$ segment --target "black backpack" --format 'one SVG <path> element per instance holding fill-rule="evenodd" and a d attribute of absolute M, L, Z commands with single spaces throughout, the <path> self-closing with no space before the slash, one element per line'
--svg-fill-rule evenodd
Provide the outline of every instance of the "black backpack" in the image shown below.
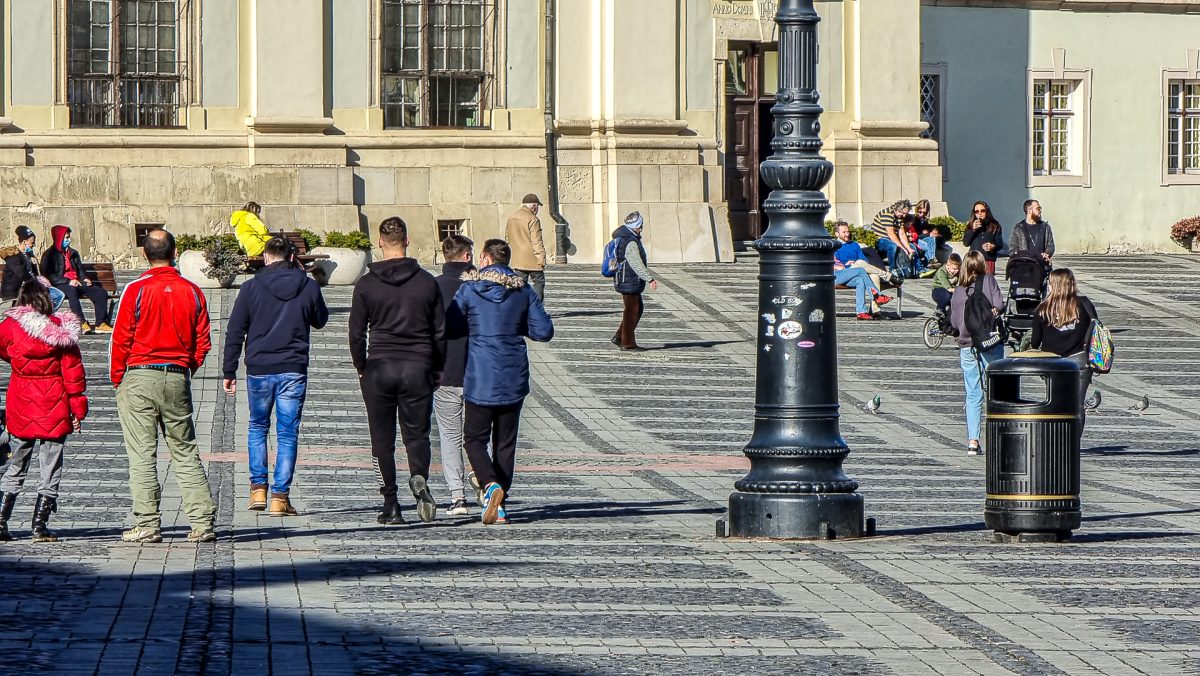
<path fill-rule="evenodd" d="M 964 316 L 965 325 L 972 339 L 974 349 L 980 352 L 985 352 L 1003 343 L 1005 331 L 1002 318 L 993 311 L 993 307 L 982 288 L 984 276 L 980 275 L 976 280 L 972 292 L 968 294 Z"/>

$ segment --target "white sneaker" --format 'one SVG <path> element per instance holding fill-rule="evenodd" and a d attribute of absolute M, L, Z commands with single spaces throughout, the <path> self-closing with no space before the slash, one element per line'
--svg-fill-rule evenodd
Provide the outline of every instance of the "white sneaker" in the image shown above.
<path fill-rule="evenodd" d="M 470 510 L 464 498 L 456 498 L 445 512 L 449 515 L 466 515 L 470 514 Z"/>

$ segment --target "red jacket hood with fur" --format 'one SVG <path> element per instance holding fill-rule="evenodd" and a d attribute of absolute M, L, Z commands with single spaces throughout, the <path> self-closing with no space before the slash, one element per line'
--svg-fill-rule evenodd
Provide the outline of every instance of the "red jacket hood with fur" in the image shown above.
<path fill-rule="evenodd" d="M 12 373 L 6 396 L 7 427 L 12 436 L 22 439 L 54 439 L 66 436 L 72 431 L 71 417 L 82 420 L 87 416 L 86 378 L 78 344 L 81 323 L 72 313 L 64 311 L 48 317 L 29 306 L 20 306 L 4 312 L 0 327 L 0 357 L 12 365 Z"/>

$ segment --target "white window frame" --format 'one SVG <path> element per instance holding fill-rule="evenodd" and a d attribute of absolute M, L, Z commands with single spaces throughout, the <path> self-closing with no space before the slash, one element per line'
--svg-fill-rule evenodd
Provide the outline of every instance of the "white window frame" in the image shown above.
<path fill-rule="evenodd" d="M 1175 173 L 1170 172 L 1170 130 L 1169 125 L 1171 113 L 1170 87 L 1175 83 L 1200 84 L 1200 68 L 1195 62 L 1199 59 L 1191 53 L 1196 50 L 1189 50 L 1189 62 L 1194 64 L 1187 69 L 1170 69 L 1162 71 L 1160 126 L 1161 132 L 1161 182 L 1162 186 L 1177 185 L 1200 185 L 1200 169 Z M 1180 142 L 1184 141 L 1181 137 Z"/>
<path fill-rule="evenodd" d="M 1027 141 L 1026 145 L 1027 187 L 1075 186 L 1080 187 L 1090 187 L 1091 164 L 1090 157 L 1091 135 L 1090 115 L 1091 107 L 1091 69 L 1068 69 L 1058 67 L 1051 69 L 1028 69 L 1027 74 L 1027 102 L 1026 111 Z M 1054 171 L 1045 168 L 1041 173 L 1035 172 L 1033 159 L 1034 141 L 1034 120 L 1038 110 L 1035 98 L 1035 86 L 1042 81 L 1047 81 L 1051 84 L 1068 84 L 1072 86 L 1069 98 L 1067 169 Z M 1047 126 L 1045 142 L 1050 143 L 1049 126 Z M 1056 60 L 1063 57 L 1056 54 Z"/>
<path fill-rule="evenodd" d="M 941 166 L 943 181 L 948 181 L 947 147 L 948 143 L 948 122 L 947 118 L 948 82 L 948 68 L 946 63 L 922 64 L 921 76 L 935 76 L 938 80 L 938 87 L 935 118 L 938 129 L 937 133 L 939 162 Z"/>

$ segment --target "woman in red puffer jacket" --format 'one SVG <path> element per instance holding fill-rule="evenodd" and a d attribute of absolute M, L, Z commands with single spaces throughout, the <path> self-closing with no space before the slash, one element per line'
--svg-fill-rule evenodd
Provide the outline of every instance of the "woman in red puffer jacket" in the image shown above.
<path fill-rule="evenodd" d="M 63 450 L 67 434 L 78 431 L 88 411 L 85 374 L 78 344 L 80 320 L 70 312 L 55 313 L 46 287 L 35 279 L 22 284 L 15 308 L 4 313 L 0 326 L 0 358 L 12 364 L 12 373 L 7 392 L 7 427 L 15 447 L 7 469 L 0 481 L 0 541 L 12 540 L 7 526 L 18 494 L 24 483 L 33 449 L 40 442 L 41 479 L 32 524 L 34 542 L 52 542 L 58 540 L 46 527 L 51 511 L 56 511 L 58 491 L 63 465 Z"/>

